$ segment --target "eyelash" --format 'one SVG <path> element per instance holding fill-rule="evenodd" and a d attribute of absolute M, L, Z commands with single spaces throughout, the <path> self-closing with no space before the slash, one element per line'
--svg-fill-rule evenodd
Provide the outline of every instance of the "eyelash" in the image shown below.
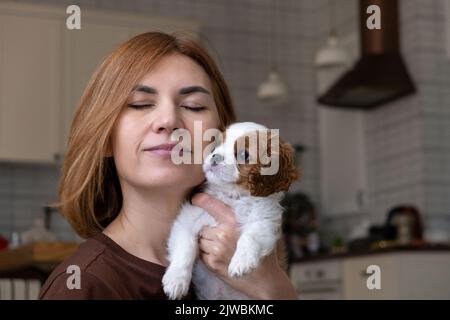
<path fill-rule="evenodd" d="M 156 105 L 152 104 L 145 104 L 141 105 L 135 104 L 129 104 L 128 106 L 130 107 L 138 110 L 143 109 L 148 107 L 152 107 Z M 202 106 L 198 107 L 180 106 L 191 111 L 196 112 L 200 112 L 206 109 L 206 107 Z"/>
<path fill-rule="evenodd" d="M 181 106 L 184 107 L 186 109 L 187 109 L 194 112 L 200 112 L 206 109 L 207 108 L 203 106 L 197 107 Z"/>
<path fill-rule="evenodd" d="M 154 106 L 154 104 L 144 104 L 140 105 L 136 104 L 129 104 L 128 106 L 135 109 L 143 109 L 145 108 Z"/>

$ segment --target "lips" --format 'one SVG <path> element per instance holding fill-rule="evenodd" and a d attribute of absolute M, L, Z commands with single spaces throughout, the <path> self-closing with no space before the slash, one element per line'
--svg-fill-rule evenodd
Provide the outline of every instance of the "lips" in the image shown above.
<path fill-rule="evenodd" d="M 144 149 L 143 151 L 151 152 L 151 153 L 164 156 L 170 156 L 172 151 L 174 148 L 178 143 L 164 143 L 166 144 L 162 144 Z M 191 152 L 190 148 L 185 147 L 183 146 L 179 151 L 179 156 L 182 156 L 184 152 L 185 153 L 189 153 Z"/>
<path fill-rule="evenodd" d="M 169 152 L 174 148 L 176 144 L 174 143 L 169 143 L 167 144 L 162 144 L 152 147 L 144 149 L 144 151 L 155 151 L 159 150 L 164 151 L 169 151 Z"/>

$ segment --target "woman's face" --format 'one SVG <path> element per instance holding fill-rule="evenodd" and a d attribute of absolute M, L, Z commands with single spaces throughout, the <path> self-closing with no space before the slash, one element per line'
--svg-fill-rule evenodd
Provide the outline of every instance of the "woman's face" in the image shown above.
<path fill-rule="evenodd" d="M 206 129 L 219 127 L 219 119 L 209 78 L 201 66 L 189 57 L 179 54 L 173 54 L 163 57 L 145 77 L 140 81 L 131 94 L 113 130 L 111 139 L 112 151 L 121 184 L 125 183 L 134 187 L 168 187 L 175 191 L 185 192 L 203 181 L 204 177 L 200 164 L 187 164 L 175 165 L 167 152 L 155 150 L 149 150 L 161 144 L 174 143 L 171 139 L 172 132 L 176 129 L 187 129 L 191 135 L 192 142 L 199 137 L 194 137 L 194 121 L 201 121 L 202 127 L 202 135 Z M 204 148 L 211 142 L 205 141 L 201 144 Z"/>

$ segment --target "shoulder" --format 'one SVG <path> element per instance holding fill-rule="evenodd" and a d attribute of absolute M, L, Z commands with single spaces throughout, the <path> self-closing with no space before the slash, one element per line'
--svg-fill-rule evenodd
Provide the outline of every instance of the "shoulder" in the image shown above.
<path fill-rule="evenodd" d="M 60 273 L 53 277 L 52 281 L 47 283 L 42 290 L 39 298 L 43 300 L 69 300 L 76 299 L 74 300 L 95 299 L 119 299 L 121 298 L 105 281 L 86 271 L 80 270 L 79 272 L 75 272 L 71 274 L 64 273 Z"/>
<path fill-rule="evenodd" d="M 118 294 L 108 285 L 108 281 L 97 272 L 98 268 L 95 267 L 99 262 L 105 250 L 105 246 L 99 242 L 93 239 L 89 239 L 76 250 L 73 255 L 68 258 L 55 269 L 44 284 L 41 290 L 40 299 L 111 299 L 120 298 Z"/>

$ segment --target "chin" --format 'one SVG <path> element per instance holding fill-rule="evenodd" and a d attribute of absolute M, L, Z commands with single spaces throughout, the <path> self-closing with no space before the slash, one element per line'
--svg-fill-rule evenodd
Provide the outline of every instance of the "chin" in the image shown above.
<path fill-rule="evenodd" d="M 176 189 L 182 188 L 183 189 L 187 189 L 192 188 L 200 184 L 204 181 L 205 177 L 201 169 L 201 168 L 196 170 L 191 168 L 157 167 L 152 169 L 145 175 L 144 180 L 146 185 L 156 187 L 170 187 Z"/>

